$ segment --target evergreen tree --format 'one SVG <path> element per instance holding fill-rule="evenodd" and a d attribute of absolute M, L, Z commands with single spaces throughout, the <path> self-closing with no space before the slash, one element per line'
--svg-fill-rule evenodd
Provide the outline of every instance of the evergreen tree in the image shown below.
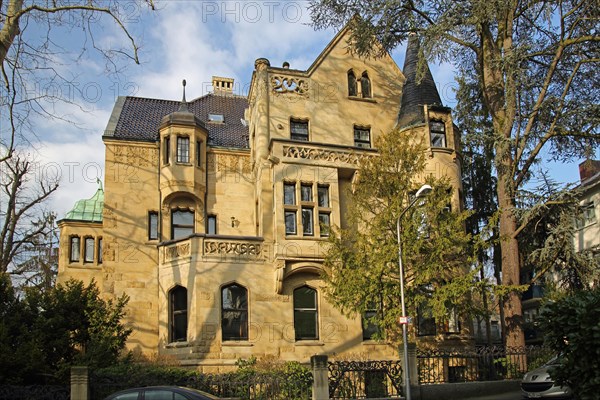
<path fill-rule="evenodd" d="M 461 315 L 470 312 L 468 297 L 474 282 L 473 273 L 469 273 L 469 265 L 474 261 L 469 252 L 470 238 L 463 229 L 467 213 L 459 210 L 450 210 L 450 200 L 453 190 L 447 178 L 425 176 L 426 151 L 422 145 L 406 135 L 394 131 L 380 138 L 376 144 L 379 154 L 365 161 L 359 168 L 350 196 L 347 228 L 334 230 L 326 256 L 326 293 L 330 301 L 348 315 L 369 315 L 369 322 L 379 327 L 380 336 L 392 341 L 398 340 L 398 318 L 401 314 L 398 258 L 397 221 L 417 189 L 425 182 L 434 188 L 430 196 L 407 211 L 400 220 L 402 249 L 408 314 L 416 318 L 418 308 L 422 315 L 432 315 L 440 326 L 450 322 L 449 315 Z"/>
<path fill-rule="evenodd" d="M 466 69 L 475 67 L 477 83 L 493 128 L 493 165 L 497 179 L 498 222 L 501 253 L 502 281 L 506 287 L 514 287 L 520 283 L 521 271 L 519 235 L 528 219 L 519 221 L 516 213 L 518 192 L 527 184 L 535 167 L 546 153 L 555 160 L 569 160 L 573 157 L 591 156 L 600 143 L 598 128 L 600 112 L 600 92 L 591 88 L 600 78 L 600 36 L 597 31 L 600 8 L 598 1 L 567 1 L 549 0 L 530 2 L 516 0 L 500 1 L 479 0 L 457 1 L 435 0 L 417 2 L 410 0 L 395 1 L 377 0 L 366 2 L 335 0 L 311 0 L 311 16 L 316 27 L 337 26 L 350 20 L 352 49 L 362 55 L 375 55 L 393 48 L 405 40 L 410 32 L 418 32 L 426 56 L 453 63 Z M 518 291 L 508 291 L 504 309 L 507 326 L 507 344 L 512 346 L 524 345 L 521 302 Z"/>

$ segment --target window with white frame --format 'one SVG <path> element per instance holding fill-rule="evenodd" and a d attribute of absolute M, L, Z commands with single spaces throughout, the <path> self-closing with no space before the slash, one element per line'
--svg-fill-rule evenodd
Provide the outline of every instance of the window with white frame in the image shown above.
<path fill-rule="evenodd" d="M 176 157 L 177 163 L 189 163 L 190 155 L 190 141 L 189 137 L 183 136 L 177 136 L 177 142 Z"/>
<path fill-rule="evenodd" d="M 580 213 L 576 221 L 576 227 L 580 229 L 592 224 L 596 222 L 595 205 L 594 201 L 586 202 L 580 206 Z"/>
<path fill-rule="evenodd" d="M 87 263 L 93 263 L 94 261 L 95 247 L 95 239 L 92 237 L 85 237 L 84 244 L 84 262 Z"/>
<path fill-rule="evenodd" d="M 70 253 L 69 261 L 72 262 L 79 262 L 80 260 L 80 237 L 78 236 L 71 236 L 70 239 L 70 248 L 69 255 Z"/>

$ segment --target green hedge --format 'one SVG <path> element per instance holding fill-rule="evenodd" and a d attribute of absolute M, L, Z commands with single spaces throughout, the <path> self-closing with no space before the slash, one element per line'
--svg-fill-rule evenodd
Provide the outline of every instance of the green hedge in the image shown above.
<path fill-rule="evenodd" d="M 220 397 L 237 397 L 243 399 L 303 400 L 311 398 L 312 374 L 309 369 L 296 362 L 259 362 L 254 358 L 247 360 L 238 360 L 238 369 L 232 372 L 219 374 L 204 374 L 197 371 L 177 367 L 151 364 L 124 364 L 102 369 L 91 371 L 90 378 L 92 400 L 100 400 L 109 394 L 125 388 L 160 385 L 170 385 L 191 387 L 202 390 Z"/>

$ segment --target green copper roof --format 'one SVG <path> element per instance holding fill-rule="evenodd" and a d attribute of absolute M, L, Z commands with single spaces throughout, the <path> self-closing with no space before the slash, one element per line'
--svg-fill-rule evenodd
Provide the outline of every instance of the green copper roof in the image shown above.
<path fill-rule="evenodd" d="M 80 200 L 76 202 L 72 210 L 66 213 L 65 219 L 70 220 L 74 220 L 90 222 L 102 222 L 104 199 L 104 192 L 101 186 L 100 186 L 95 194 L 92 198 L 84 200 Z"/>

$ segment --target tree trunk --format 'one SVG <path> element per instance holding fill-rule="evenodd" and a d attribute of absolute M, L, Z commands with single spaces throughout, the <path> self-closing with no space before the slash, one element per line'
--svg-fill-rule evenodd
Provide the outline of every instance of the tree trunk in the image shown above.
<path fill-rule="evenodd" d="M 517 240 L 514 236 L 517 226 L 516 218 L 513 211 L 515 206 L 513 198 L 508 194 L 506 189 L 507 185 L 506 179 L 510 179 L 504 170 L 504 175 L 499 172 L 498 197 L 501 211 L 500 222 L 500 240 L 502 263 L 502 285 L 520 285 L 520 268 L 519 249 Z M 513 291 L 507 297 L 504 302 L 504 317 L 506 329 L 505 335 L 507 347 L 519 347 L 525 345 L 524 334 L 522 327 L 522 309 L 520 295 Z"/>

